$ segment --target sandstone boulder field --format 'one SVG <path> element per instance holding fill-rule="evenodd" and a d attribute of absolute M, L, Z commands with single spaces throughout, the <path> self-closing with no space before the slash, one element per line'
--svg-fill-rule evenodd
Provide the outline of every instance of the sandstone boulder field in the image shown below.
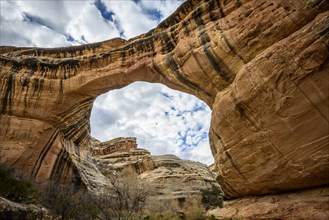
<path fill-rule="evenodd" d="M 90 134 L 90 115 L 94 100 L 100 95 L 111 90 L 121 88 L 136 81 L 156 82 L 177 90 L 189 93 L 206 102 L 212 110 L 211 127 L 209 133 L 210 145 L 215 161 L 216 180 L 221 186 L 227 198 L 235 198 L 291 191 L 329 184 L 329 2 L 325 0 L 187 0 L 169 17 L 149 32 L 128 40 L 118 38 L 91 44 L 59 48 L 29 48 L 6 46 L 0 46 L 0 162 L 23 172 L 31 178 L 40 182 L 50 179 L 82 182 L 91 188 L 103 184 L 102 176 L 92 162 L 93 143 Z"/>

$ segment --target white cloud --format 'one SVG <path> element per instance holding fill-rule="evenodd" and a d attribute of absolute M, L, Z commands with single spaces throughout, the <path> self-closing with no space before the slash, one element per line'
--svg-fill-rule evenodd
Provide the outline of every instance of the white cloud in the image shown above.
<path fill-rule="evenodd" d="M 65 29 L 66 23 L 70 18 L 70 16 L 66 11 L 65 2 L 63 1 L 17 1 L 17 9 L 20 9 L 21 12 L 26 14 L 33 15 L 41 19 L 47 24 L 47 26 L 52 28 L 60 33 L 65 33 Z"/>
<path fill-rule="evenodd" d="M 115 37 L 123 36 L 129 38 L 146 32 L 155 27 L 162 20 L 168 17 L 183 1 L 179 0 L 163 0 L 153 1 L 145 0 L 131 1 L 111 0 L 102 0 L 96 8 L 95 0 L 75 1 L 37 1 L 28 0 L 24 1 L 0 1 L 0 45 L 51 47 L 65 46 L 106 40 Z M 213 162 L 208 141 L 208 133 L 210 118 L 210 110 L 205 104 L 193 96 L 178 92 L 161 85 L 137 82 L 119 90 L 115 90 L 101 96 L 95 102 L 91 118 L 92 134 L 97 138 L 104 141 L 120 136 L 137 136 L 140 147 L 146 148 L 154 154 L 174 154 L 185 159 L 197 160 L 209 164 Z M 106 15 L 110 14 L 110 19 Z"/>
<path fill-rule="evenodd" d="M 208 106 L 194 96 L 172 90 L 160 84 L 153 84 L 141 82 L 136 82 L 122 89 L 112 91 L 99 97 L 95 102 L 91 118 L 92 135 L 101 140 L 105 141 L 120 136 L 136 136 L 140 147 L 148 149 L 153 154 L 171 153 L 185 159 L 191 159 L 200 161 L 209 164 L 213 162 L 208 141 L 208 134 L 211 113 Z M 96 128 L 107 126 L 107 129 L 100 130 Z"/>
<path fill-rule="evenodd" d="M 38 24 L 34 23 L 28 21 L 20 4 L 23 2 L 0 2 L 1 12 L 0 14 L 1 18 L 0 28 L 1 34 L 0 41 L 1 45 L 29 46 L 37 46 L 41 47 L 52 46 L 57 46 L 68 45 L 65 36 L 43 25 Z"/>
<path fill-rule="evenodd" d="M 106 40 L 119 36 L 119 32 L 113 23 L 108 21 L 103 18 L 99 10 L 94 6 L 96 5 L 89 3 L 91 4 L 86 4 L 84 8 L 82 8 L 80 12 L 68 23 L 67 27 L 67 31 L 73 38 L 78 40 L 82 40 L 82 36 L 87 42 L 94 42 Z"/>
<path fill-rule="evenodd" d="M 172 14 L 177 8 L 177 7 L 185 1 L 181 0 L 163 0 L 153 1 L 145 0 L 141 0 L 140 3 L 141 7 L 144 8 L 152 10 L 156 9 L 157 10 L 160 12 L 161 12 L 162 18 L 162 20 L 166 18 Z"/>
<path fill-rule="evenodd" d="M 127 38 L 131 38 L 138 35 L 143 33 L 156 26 L 157 22 L 153 20 L 147 18 L 146 14 L 143 11 L 141 7 L 140 7 L 132 1 L 125 1 L 124 5 L 122 2 L 118 1 L 105 1 L 107 8 L 113 11 L 115 15 L 114 16 L 114 20 L 119 23 L 120 27 L 124 30 L 124 36 Z"/>

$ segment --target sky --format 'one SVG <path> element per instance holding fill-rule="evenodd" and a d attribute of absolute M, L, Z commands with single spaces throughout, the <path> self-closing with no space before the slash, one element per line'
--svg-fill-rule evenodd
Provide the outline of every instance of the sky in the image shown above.
<path fill-rule="evenodd" d="M 46 47 L 57 47 L 86 44 L 110 39 L 116 37 L 128 39 L 149 31 L 176 10 L 183 0 L 86 0 L 82 1 L 76 0 L 63 1 L 47 0 L 27 0 L 23 1 L 5 0 L 0 0 L 0 45 Z M 140 148 L 145 148 L 155 155 L 168 154 L 173 154 L 181 158 L 203 162 L 210 165 L 213 161 L 209 145 L 208 132 L 210 124 L 211 110 L 204 102 L 191 95 L 173 90 L 160 84 L 141 82 L 136 82 L 121 89 L 111 91 L 98 97 L 94 104 L 91 116 L 91 135 L 103 142 L 118 137 L 137 137 L 137 141 Z"/>

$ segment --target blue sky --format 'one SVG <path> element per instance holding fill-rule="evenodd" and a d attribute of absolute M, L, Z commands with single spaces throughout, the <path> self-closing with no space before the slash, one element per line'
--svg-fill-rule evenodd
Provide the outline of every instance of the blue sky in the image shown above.
<path fill-rule="evenodd" d="M 106 40 L 116 37 L 128 39 L 148 31 L 153 28 L 172 13 L 183 1 L 179 0 L 130 0 L 50 1 L 6 1 L 0 0 L 0 41 L 0 45 L 54 47 L 76 45 Z M 140 147 L 148 149 L 153 154 L 174 154 L 182 158 L 200 161 L 209 165 L 213 162 L 208 143 L 208 134 L 211 111 L 205 103 L 190 95 L 172 90 L 163 85 L 140 82 L 136 82 L 122 89 L 112 91 L 97 98 L 94 105 L 91 118 L 92 135 L 98 139 L 104 141 L 120 136 L 136 136 Z"/>

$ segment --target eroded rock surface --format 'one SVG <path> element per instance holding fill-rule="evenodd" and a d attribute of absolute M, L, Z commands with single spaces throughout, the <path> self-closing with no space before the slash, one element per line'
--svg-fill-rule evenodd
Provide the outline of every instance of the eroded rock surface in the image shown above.
<path fill-rule="evenodd" d="M 155 191 L 153 197 L 157 200 L 171 200 L 182 199 L 200 196 L 200 189 L 209 189 L 213 186 L 220 188 L 215 179 L 215 175 L 209 169 L 206 165 L 201 163 L 187 160 L 183 160 L 173 155 L 166 155 L 156 156 L 152 155 L 146 150 L 138 147 L 136 140 L 136 138 L 117 138 L 113 140 L 105 142 L 99 142 L 94 139 L 93 141 L 95 145 L 93 153 L 94 157 L 94 161 L 98 168 L 100 170 L 105 174 L 109 172 L 124 171 L 127 173 L 133 173 L 138 174 L 140 179 Z"/>
<path fill-rule="evenodd" d="M 150 169 L 153 167 L 152 163 L 149 163 L 150 156 L 150 152 L 144 149 L 139 148 L 135 137 L 120 137 L 109 141 L 101 142 L 93 138 L 94 148 L 92 153 L 93 157 L 94 164 L 104 173 L 114 171 L 126 171 L 138 174 L 140 174 L 146 170 Z"/>
<path fill-rule="evenodd" d="M 229 219 L 262 219 L 266 220 L 283 219 L 292 219 L 307 220 L 311 219 L 322 220 L 327 220 L 329 217 L 329 187 L 321 187 L 317 188 L 293 192 L 294 193 L 285 193 L 273 195 L 269 195 L 258 197 L 247 197 L 224 202 L 224 208 L 212 210 L 208 212 L 209 215 L 213 215 L 220 220 Z"/>
<path fill-rule="evenodd" d="M 173 15 L 149 32 L 129 40 L 116 39 L 93 44 L 63 48 L 18 48 L 5 46 L 0 48 L 0 136 L 1 160 L 40 181 L 55 177 L 60 179 L 78 176 L 80 164 L 90 160 L 92 144 L 90 137 L 89 117 L 93 102 L 97 96 L 110 90 L 123 87 L 135 81 L 157 82 L 194 95 L 205 101 L 212 109 L 210 142 L 217 172 L 217 179 L 228 197 L 236 197 L 285 191 L 320 185 L 329 184 L 329 137 L 328 133 L 329 109 L 328 59 L 329 37 L 329 2 L 324 0 L 238 0 L 234 1 L 204 0 L 190 0 L 183 3 Z"/>
<path fill-rule="evenodd" d="M 208 168 L 206 165 L 195 161 L 183 160 L 173 155 L 163 155 L 161 156 L 151 156 L 150 161 L 153 165 L 152 169 L 147 170 L 140 175 L 142 179 L 143 179 L 152 185 L 155 189 L 157 199 L 190 199 L 195 196 L 200 196 L 200 190 L 211 189 L 213 185 L 214 187 L 221 188 L 216 181 L 215 176 Z"/>

